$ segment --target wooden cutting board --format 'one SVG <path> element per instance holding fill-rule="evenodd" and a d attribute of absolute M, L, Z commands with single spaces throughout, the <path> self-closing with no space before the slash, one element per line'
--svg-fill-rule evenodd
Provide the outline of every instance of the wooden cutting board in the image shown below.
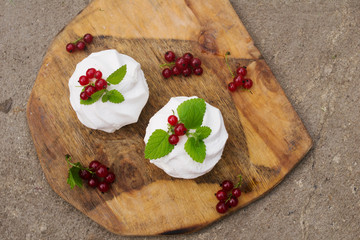
<path fill-rule="evenodd" d="M 237 15 L 228 0 L 211 0 L 205 1 L 185 0 L 94 0 L 70 23 L 56 37 L 47 52 L 35 83 L 28 103 L 27 114 L 29 126 L 42 168 L 49 183 L 56 193 L 96 222 L 115 233 L 125 235 L 149 235 L 185 233 L 195 231 L 225 216 L 217 213 L 214 206 L 218 203 L 213 194 L 220 189 L 219 184 L 224 179 L 235 181 L 238 174 L 243 174 L 244 182 L 238 207 L 228 212 L 233 212 L 259 198 L 278 184 L 311 148 L 312 142 L 305 128 Z M 150 118 L 173 96 L 195 96 L 201 97 L 222 111 L 229 137 L 221 160 L 210 173 L 193 180 L 187 180 L 171 178 L 144 158 L 144 141 L 145 129 Z M 107 49 L 116 49 L 120 52 L 131 56 L 140 63 L 147 79 L 151 95 L 137 123 L 129 125 L 111 134 L 86 128 L 78 120 L 70 105 L 68 83 L 77 63 L 92 53 Z M 71 189 L 66 183 L 67 167 L 64 155 L 70 153 L 74 160 L 86 165 L 95 158 L 114 169 L 117 179 L 109 193 L 103 194 L 87 187 Z M 200 77 L 194 76 L 163 79 L 159 65 L 164 62 L 163 55 L 169 49 L 180 55 L 188 51 L 201 58 L 204 74 Z M 248 66 L 248 76 L 255 82 L 251 93 L 244 91 L 228 92 L 227 85 L 232 79 L 226 67 L 223 56 L 227 51 L 231 51 L 230 64 L 233 70 L 240 65 Z M 85 50 L 70 54 L 65 51 L 65 45 L 89 32 L 94 35 L 94 41 Z"/>

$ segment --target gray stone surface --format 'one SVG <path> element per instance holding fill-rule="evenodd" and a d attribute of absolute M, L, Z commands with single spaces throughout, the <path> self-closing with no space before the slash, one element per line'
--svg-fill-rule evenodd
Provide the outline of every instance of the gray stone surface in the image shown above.
<path fill-rule="evenodd" d="M 345 239 L 352 240 L 360 238 L 360 110 L 359 106 L 360 88 L 360 0 L 288 0 L 257 1 L 231 0 L 232 4 L 240 17 L 307 128 L 314 141 L 314 147 L 302 161 L 285 179 L 281 184 L 263 198 L 199 232 L 183 236 L 167 237 L 171 239 Z M 53 38 L 74 16 L 88 4 L 89 0 L 0 0 L 0 7 L 0 80 L 1 84 L 0 107 L 0 184 L 0 239 L 128 239 L 110 233 L 75 209 L 54 193 L 45 179 L 36 154 L 26 120 L 26 104 L 44 55 Z M 144 239 L 157 239 L 155 236 Z"/>

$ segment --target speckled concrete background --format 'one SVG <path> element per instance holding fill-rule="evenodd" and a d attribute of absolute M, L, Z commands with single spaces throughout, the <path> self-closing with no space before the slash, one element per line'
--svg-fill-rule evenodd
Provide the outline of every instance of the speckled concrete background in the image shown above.
<path fill-rule="evenodd" d="M 360 0 L 260 0 L 256 1 L 232 0 L 233 5 L 296 110 L 303 121 L 314 141 L 313 149 L 280 185 L 263 198 L 230 216 L 196 233 L 188 235 L 158 238 L 165 239 L 350 239 L 360 239 L 360 110 L 359 105 L 360 91 Z M 1 51 L 0 72 L 1 89 L 0 100 L 0 187 L 0 239 L 128 239 L 110 233 L 72 207 L 53 192 L 45 179 L 38 161 L 26 120 L 26 104 L 47 48 L 57 33 L 81 10 L 88 4 L 90 0 L 0 0 L 0 47 Z M 139 238 L 134 239 L 158 239 L 154 237 Z"/>

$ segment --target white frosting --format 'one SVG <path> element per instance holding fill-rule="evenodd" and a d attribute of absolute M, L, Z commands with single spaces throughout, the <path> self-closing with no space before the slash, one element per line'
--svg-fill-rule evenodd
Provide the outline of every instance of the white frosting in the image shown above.
<path fill-rule="evenodd" d="M 149 91 L 147 83 L 139 63 L 129 56 L 118 53 L 116 50 L 106 50 L 99 52 L 93 53 L 77 64 L 76 68 L 69 81 L 70 97 L 70 101 L 72 106 L 75 111 L 80 122 L 89 128 L 96 129 L 111 133 L 124 126 L 138 121 L 138 118 L 149 97 Z M 80 76 L 85 75 L 88 68 L 94 68 L 101 71 L 105 80 L 116 70 L 126 64 L 127 68 L 127 72 L 123 80 L 117 85 L 111 85 L 106 88 L 110 90 L 116 89 L 123 95 L 125 100 L 121 103 L 117 104 L 109 102 L 104 103 L 100 100 L 90 105 L 86 105 L 80 104 L 80 95 L 82 88 L 78 82 Z"/>
<path fill-rule="evenodd" d="M 187 136 L 185 135 L 179 137 L 179 141 L 170 154 L 161 158 L 152 160 L 149 161 L 162 169 L 170 176 L 179 178 L 190 179 L 198 177 L 210 171 L 220 159 L 227 140 L 228 136 L 220 110 L 206 103 L 206 110 L 203 121 L 202 126 L 206 126 L 210 127 L 212 131 L 209 137 L 203 140 L 206 146 L 206 156 L 203 163 L 196 162 L 188 155 L 184 149 L 184 146 L 187 140 Z M 173 114 L 172 110 L 176 111 L 177 107 L 183 102 L 189 99 L 198 97 L 174 97 L 161 109 L 151 118 L 147 127 L 144 139 L 145 143 L 147 143 L 150 136 L 157 129 L 162 129 L 167 131 L 167 120 L 169 116 Z"/>

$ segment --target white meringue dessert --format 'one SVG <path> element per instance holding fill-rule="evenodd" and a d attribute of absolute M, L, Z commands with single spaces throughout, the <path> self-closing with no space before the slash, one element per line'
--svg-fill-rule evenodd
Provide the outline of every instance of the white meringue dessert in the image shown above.
<path fill-rule="evenodd" d="M 163 157 L 155 159 L 150 159 L 150 162 L 163 170 L 169 175 L 176 178 L 191 179 L 196 178 L 211 171 L 221 158 L 228 136 L 224 123 L 222 115 L 219 109 L 205 102 L 206 104 L 206 109 L 203 120 L 202 126 L 207 126 L 211 128 L 211 132 L 209 136 L 203 140 L 206 146 L 206 153 L 204 161 L 200 163 L 193 160 L 184 149 L 184 146 L 188 138 L 186 135 L 180 136 L 179 141 L 172 151 L 167 155 Z M 198 97 L 195 96 L 191 97 L 174 97 L 150 119 L 149 123 L 146 129 L 146 133 L 144 139 L 146 145 L 150 137 L 155 130 L 160 129 L 168 132 L 168 118 L 175 110 L 175 115 L 179 118 L 176 110 L 180 104 L 187 100 Z"/>
<path fill-rule="evenodd" d="M 87 127 L 93 129 L 101 130 L 110 133 L 115 131 L 126 125 L 137 122 L 140 114 L 148 99 L 149 95 L 149 89 L 143 72 L 139 63 L 132 58 L 126 55 L 118 53 L 115 49 L 110 50 L 106 50 L 90 54 L 87 58 L 78 63 L 74 72 L 69 81 L 70 97 L 70 102 L 72 107 L 76 113 L 79 121 Z M 102 78 L 106 80 L 111 74 L 125 64 L 127 69 L 126 73 L 122 81 L 117 85 L 112 84 L 107 86 L 107 90 L 111 90 L 116 89 L 123 95 L 125 100 L 120 103 L 102 102 L 101 99 L 90 105 L 80 104 L 80 94 L 83 90 L 78 81 L 80 76 L 86 75 L 86 71 L 90 68 L 94 68 L 102 72 Z"/>

